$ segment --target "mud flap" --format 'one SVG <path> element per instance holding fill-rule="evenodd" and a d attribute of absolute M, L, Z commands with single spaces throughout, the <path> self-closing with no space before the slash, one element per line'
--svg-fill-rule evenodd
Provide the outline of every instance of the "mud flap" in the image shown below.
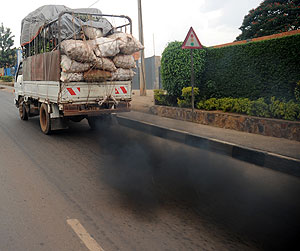
<path fill-rule="evenodd" d="M 69 128 L 68 123 L 68 121 L 66 119 L 62 118 L 51 118 L 51 130 L 58 130 L 67 129 Z"/>

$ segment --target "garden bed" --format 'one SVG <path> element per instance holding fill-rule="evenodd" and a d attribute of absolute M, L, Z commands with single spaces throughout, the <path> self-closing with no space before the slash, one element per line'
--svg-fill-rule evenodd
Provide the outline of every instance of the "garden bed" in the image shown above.
<path fill-rule="evenodd" d="M 212 126 L 229 129 L 245 132 L 258 134 L 262 135 L 288 139 L 291 140 L 300 141 L 300 122 L 266 118 L 243 115 L 239 114 L 227 113 L 219 111 L 194 110 L 194 114 L 191 109 L 174 107 L 162 106 L 157 106 L 157 105 L 150 108 L 151 113 L 157 115 L 164 117 L 197 123 Z"/>

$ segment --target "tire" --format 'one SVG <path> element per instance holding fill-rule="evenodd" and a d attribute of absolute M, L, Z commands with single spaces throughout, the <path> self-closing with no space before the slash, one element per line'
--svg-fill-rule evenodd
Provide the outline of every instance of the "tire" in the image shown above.
<path fill-rule="evenodd" d="M 25 107 L 24 99 L 22 98 L 20 98 L 19 103 L 19 113 L 20 119 L 25 121 L 28 120 L 28 114 Z"/>
<path fill-rule="evenodd" d="M 50 114 L 48 112 L 48 106 L 46 104 L 42 104 L 40 108 L 40 127 L 42 132 L 47 135 L 51 133 L 51 127 Z"/>

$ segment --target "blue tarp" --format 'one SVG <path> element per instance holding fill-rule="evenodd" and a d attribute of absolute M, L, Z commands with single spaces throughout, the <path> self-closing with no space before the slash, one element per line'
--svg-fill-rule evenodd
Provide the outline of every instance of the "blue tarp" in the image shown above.
<path fill-rule="evenodd" d="M 4 76 L 14 76 L 15 72 L 15 67 L 10 67 L 12 68 L 4 68 Z"/>

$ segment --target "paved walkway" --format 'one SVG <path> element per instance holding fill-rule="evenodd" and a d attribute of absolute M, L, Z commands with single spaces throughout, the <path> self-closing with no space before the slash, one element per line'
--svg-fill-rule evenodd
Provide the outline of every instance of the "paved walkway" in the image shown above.
<path fill-rule="evenodd" d="M 153 91 L 147 91 L 147 96 L 144 97 L 139 95 L 139 91 L 134 90 L 132 105 L 132 112 L 123 114 L 120 116 L 142 121 L 156 125 L 181 131 L 197 135 L 207 138 L 225 142 L 263 151 L 265 152 L 277 154 L 300 160 L 300 142 L 279 138 L 265 136 L 226 129 L 178 120 L 153 115 L 149 113 L 149 108 L 154 104 Z"/>
<path fill-rule="evenodd" d="M 132 100 L 131 104 L 132 106 L 132 110 L 137 111 L 148 113 L 149 113 L 149 111 L 150 107 L 154 105 L 154 94 L 153 90 L 147 90 L 147 96 L 140 96 L 140 91 L 138 90 L 133 90 L 132 95 Z"/>

